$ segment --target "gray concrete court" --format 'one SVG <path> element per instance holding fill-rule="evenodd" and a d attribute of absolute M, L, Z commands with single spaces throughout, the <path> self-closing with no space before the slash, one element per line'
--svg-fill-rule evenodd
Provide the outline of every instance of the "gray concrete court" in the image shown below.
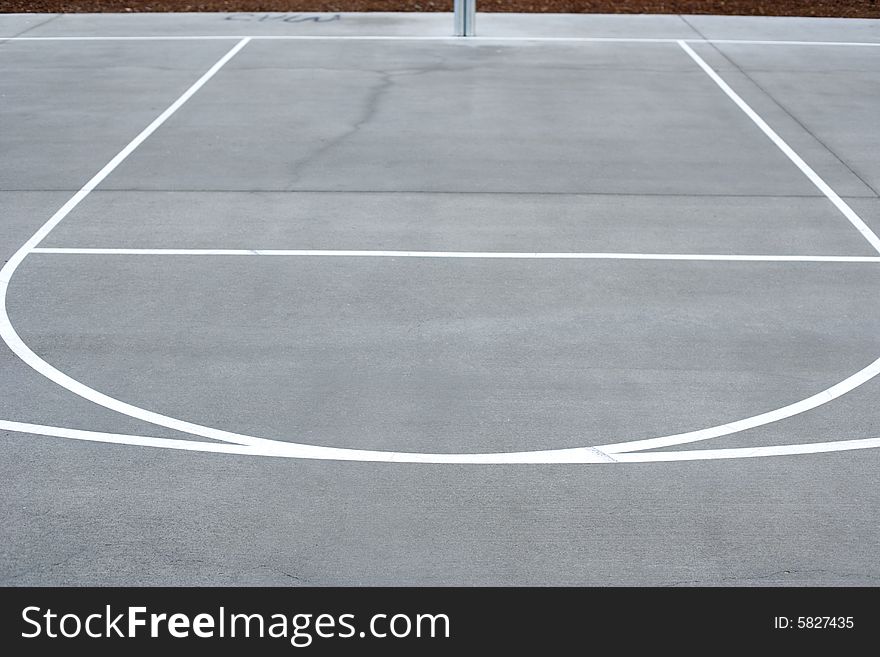
<path fill-rule="evenodd" d="M 15 263 L 6 296 L 6 343 L 0 353 L 0 510 L 0 584 L 556 585 L 875 585 L 880 577 L 879 448 L 722 459 L 716 451 L 840 442 L 880 437 L 880 377 L 845 383 L 880 356 L 880 260 L 869 235 L 880 230 L 880 24 L 876 21 L 697 17 L 479 15 L 477 40 L 443 39 L 452 29 L 450 15 L 0 15 L 0 198 L 3 260 Z M 649 459 L 700 452 L 697 461 L 492 465 L 313 460 L 220 452 L 223 436 L 182 430 L 181 421 L 279 442 L 398 453 L 474 454 L 603 446 L 702 430 L 786 408 L 839 384 L 848 389 L 838 398 L 786 418 L 690 443 L 675 440 Z M 17 250 L 97 172 L 246 35 L 255 37 L 128 155 L 19 264 Z M 682 38 L 865 225 L 862 233 L 676 42 Z M 114 434 L 108 444 L 15 430 L 8 422 Z M 486 253 L 592 254 L 588 259 L 486 258 Z M 134 436 L 174 440 L 169 449 L 121 443 Z M 148 423 L 126 403 L 172 420 Z M 80 385 L 113 398 L 95 404 Z M 755 256 L 754 260 L 703 260 L 707 256 Z M 28 348 L 54 369 L 39 372 Z M 379 258 L 340 252 L 388 252 Z"/>

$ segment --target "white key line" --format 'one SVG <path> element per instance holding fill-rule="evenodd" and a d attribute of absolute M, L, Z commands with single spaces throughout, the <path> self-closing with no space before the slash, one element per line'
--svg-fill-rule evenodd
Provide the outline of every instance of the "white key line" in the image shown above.
<path fill-rule="evenodd" d="M 878 253 L 880 253 L 880 239 L 865 223 L 859 216 L 752 108 L 725 82 L 717 72 L 713 69 L 684 41 L 679 41 L 679 45 L 712 80 L 748 117 L 807 178 L 813 183 L 850 222 Z"/>
<path fill-rule="evenodd" d="M 0 431 L 4 431 L 101 443 L 180 450 L 196 452 L 268 457 L 420 464 L 579 464 L 640 463 L 752 458 L 814 454 L 880 448 L 880 438 L 875 438 L 753 447 L 694 450 L 617 453 L 612 456 L 594 448 L 579 448 L 562 450 L 507 453 L 441 453 L 387 452 L 315 447 L 307 450 L 304 446 L 279 441 L 271 445 L 256 446 L 163 438 L 126 434 L 93 431 L 0 420 Z"/>
<path fill-rule="evenodd" d="M 301 41 L 434 41 L 465 44 L 472 44 L 476 42 L 618 43 L 649 44 L 680 43 L 696 43 L 771 46 L 869 47 L 880 47 L 880 42 L 848 41 L 776 40 L 732 39 L 615 37 L 483 36 L 465 38 L 443 35 L 306 35 L 123 35 L 117 36 L 71 35 L 67 36 L 20 36 L 0 37 L 0 41 L 45 42 L 62 41 L 155 41 L 238 40 L 247 38 L 252 40 Z"/>
<path fill-rule="evenodd" d="M 42 247 L 31 249 L 33 254 L 83 255 L 137 255 L 160 256 L 243 256 L 364 257 L 478 259 L 602 260 L 714 261 L 751 262 L 822 262 L 845 263 L 880 263 L 880 256 L 794 255 L 640 253 L 586 252 L 484 252 L 381 250 L 245 249 L 163 249 L 141 248 L 75 248 Z"/>

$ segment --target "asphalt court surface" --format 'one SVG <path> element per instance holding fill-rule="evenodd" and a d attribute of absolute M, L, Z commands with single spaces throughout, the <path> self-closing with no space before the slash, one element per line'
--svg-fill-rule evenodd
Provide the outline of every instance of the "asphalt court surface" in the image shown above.
<path fill-rule="evenodd" d="M 30 252 L 11 279 L 6 302 L 10 322 L 26 345 L 60 372 L 118 400 L 172 418 L 260 438 L 336 448 L 450 454 L 566 449 L 676 435 L 773 412 L 843 382 L 880 356 L 879 261 L 835 261 L 879 255 L 869 242 L 675 41 L 687 43 L 874 231 L 880 231 L 880 132 L 871 128 L 880 100 L 880 47 L 699 42 L 708 38 L 870 41 L 872 21 L 726 21 L 714 18 L 577 17 L 571 36 L 656 37 L 664 42 L 253 39 L 135 149 L 38 245 L 75 253 Z M 876 576 L 875 450 L 676 463 L 489 466 L 317 462 L 101 444 L 6 432 L 6 550 L 0 577 L 7 583 L 421 583 L 480 584 L 871 583 Z M 8 228 L 2 247 L 6 260 L 78 189 L 233 47 L 237 39 L 80 41 L 12 39 L 0 45 L 7 88 L 0 110 L 0 194 Z M 211 438 L 149 424 L 85 400 L 44 378 L 7 350 L 3 358 L 3 420 L 203 442 Z M 876 380 L 870 379 L 838 398 L 786 419 L 666 449 L 721 449 L 877 438 Z M 120 27 L 123 18 L 68 16 L 34 26 L 22 36 L 130 35 L 185 34 L 284 34 L 374 35 L 376 16 L 294 25 L 215 16 L 158 17 Z M 562 259 L 343 255 L 339 251 L 675 254 L 685 259 Z M 562 35 L 559 16 L 486 18 L 488 35 Z M 385 17 L 388 34 L 442 35 L 439 17 Z M 705 254 L 765 256 L 757 261 L 693 260 Z M 20 33 L 27 20 L 12 16 L 6 34 Z M 336 254 L 258 255 L 278 249 Z M 49 532 L 68 540 L 46 548 Z M 159 251 L 216 250 L 214 255 Z"/>

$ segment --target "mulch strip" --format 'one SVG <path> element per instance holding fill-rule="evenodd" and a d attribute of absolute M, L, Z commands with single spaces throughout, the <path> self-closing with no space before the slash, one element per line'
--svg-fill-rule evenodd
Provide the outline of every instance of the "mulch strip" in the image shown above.
<path fill-rule="evenodd" d="M 485 12 L 571 13 L 624 13 L 731 14 L 736 15 L 880 18 L 880 0 L 477 0 L 478 11 Z M 0 0 L 0 13 L 21 12 L 79 13 L 88 12 L 293 12 L 423 11 L 451 11 L 452 0 Z"/>

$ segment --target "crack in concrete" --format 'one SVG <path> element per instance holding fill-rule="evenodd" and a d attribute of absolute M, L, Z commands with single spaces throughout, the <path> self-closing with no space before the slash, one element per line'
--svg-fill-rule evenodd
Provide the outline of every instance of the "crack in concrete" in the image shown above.
<path fill-rule="evenodd" d="M 298 179 L 303 169 L 312 165 L 328 152 L 360 131 L 362 127 L 374 119 L 382 99 L 388 90 L 393 85 L 392 74 L 388 72 L 377 72 L 380 77 L 380 81 L 370 89 L 364 101 L 360 117 L 346 130 L 340 134 L 324 142 L 319 148 L 297 162 L 292 168 L 290 175 L 294 181 Z"/>
<path fill-rule="evenodd" d="M 10 36 L 0 37 L 0 45 L 4 45 L 10 43 L 10 39 L 14 39 L 22 36 L 59 18 L 62 14 L 58 13 L 51 16 L 47 19 L 26 28 L 20 32 Z"/>

